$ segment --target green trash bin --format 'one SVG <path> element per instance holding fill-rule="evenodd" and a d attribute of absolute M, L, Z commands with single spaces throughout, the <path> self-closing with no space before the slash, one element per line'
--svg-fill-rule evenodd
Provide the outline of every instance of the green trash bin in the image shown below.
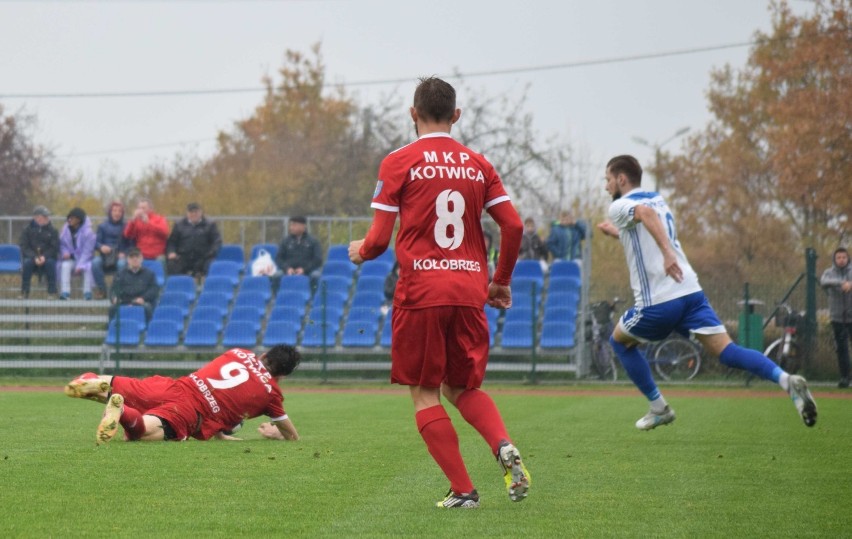
<path fill-rule="evenodd" d="M 764 348 L 763 343 L 763 319 L 761 314 L 754 313 L 755 306 L 759 305 L 763 305 L 763 301 L 750 299 L 746 308 L 739 314 L 738 342 L 741 346 L 762 352 Z M 746 302 L 740 301 L 738 306 L 744 306 Z"/>

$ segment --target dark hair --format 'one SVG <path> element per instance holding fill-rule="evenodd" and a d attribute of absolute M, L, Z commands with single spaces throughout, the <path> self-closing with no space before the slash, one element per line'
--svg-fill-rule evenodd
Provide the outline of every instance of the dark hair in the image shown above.
<path fill-rule="evenodd" d="M 446 82 L 436 77 L 420 78 L 420 81 L 415 91 L 413 105 L 419 117 L 424 121 L 447 122 L 451 121 L 455 113 L 456 107 L 456 94 L 454 88 Z"/>
<path fill-rule="evenodd" d="M 637 186 L 641 185 L 642 173 L 642 168 L 637 159 L 630 155 L 619 155 L 611 159 L 607 164 L 607 170 L 614 175 L 625 174 L 632 185 Z"/>
<path fill-rule="evenodd" d="M 270 373 L 275 377 L 290 375 L 300 363 L 301 359 L 300 353 L 293 347 L 289 345 L 276 345 L 269 349 L 265 354 L 265 365 Z"/>

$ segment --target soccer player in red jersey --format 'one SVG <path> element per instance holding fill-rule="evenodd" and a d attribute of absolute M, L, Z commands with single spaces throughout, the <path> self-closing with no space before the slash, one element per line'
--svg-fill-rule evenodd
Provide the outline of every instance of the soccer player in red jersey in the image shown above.
<path fill-rule="evenodd" d="M 89 373 L 81 376 L 70 382 L 65 389 L 66 395 L 106 402 L 106 409 L 97 430 L 96 443 L 100 445 L 109 442 L 115 435 L 120 423 L 128 440 L 184 440 L 191 437 L 204 441 L 212 437 L 227 438 L 224 434 L 246 419 L 268 414 L 280 435 L 266 437 L 297 441 L 298 433 L 282 406 L 283 397 L 277 380 L 290 374 L 300 362 L 300 354 L 293 347 L 281 345 L 272 348 L 257 358 L 253 352 L 235 348 L 226 352 L 197 371 L 177 379 L 159 376 L 141 379 L 119 376 L 100 376 Z"/>
<path fill-rule="evenodd" d="M 356 264 L 378 257 L 388 247 L 398 214 L 401 221 L 395 246 L 400 271 L 394 297 L 392 315 L 391 382 L 409 386 L 414 405 L 416 425 L 432 457 L 450 481 L 450 491 L 437 507 L 479 507 L 479 498 L 461 456 L 457 434 L 440 399 L 441 394 L 457 407 L 463 418 L 483 436 L 500 463 L 511 501 L 520 501 L 526 498 L 530 477 L 491 397 L 479 388 L 484 378 L 489 348 L 488 324 L 483 308 L 485 303 L 500 308 L 511 307 L 510 279 L 518 254 L 524 227 L 493 166 L 483 157 L 450 137 L 451 126 L 460 118 L 453 87 L 439 78 L 421 78 L 410 112 L 419 139 L 389 154 L 381 164 L 372 204 L 374 218 L 366 238 L 350 243 L 349 257 Z M 500 256 L 493 279 L 489 285 L 485 243 L 480 217 L 485 209 L 501 228 Z"/>

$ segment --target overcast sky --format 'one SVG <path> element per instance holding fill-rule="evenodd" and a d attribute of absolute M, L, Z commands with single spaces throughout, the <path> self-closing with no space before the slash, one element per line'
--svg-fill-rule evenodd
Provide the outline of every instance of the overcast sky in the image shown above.
<path fill-rule="evenodd" d="M 146 166 L 187 150 L 209 156 L 216 132 L 251 114 L 263 93 L 246 92 L 130 97 L 35 97 L 44 94 L 151 93 L 175 91 L 260 88 L 260 78 L 282 66 L 285 49 L 306 51 L 320 41 L 329 82 L 347 85 L 365 103 L 394 91 L 409 103 L 418 75 L 468 74 L 467 85 L 492 93 L 517 92 L 530 84 L 528 107 L 542 136 L 556 134 L 581 146 L 596 164 L 618 153 L 632 153 L 648 164 L 654 152 L 633 138 L 661 144 L 685 126 L 697 131 L 709 121 L 706 96 L 710 70 L 729 64 L 737 68 L 746 65 L 748 45 L 687 54 L 612 62 L 594 62 L 745 43 L 753 39 L 755 30 L 770 31 L 768 0 L 557 0 L 547 1 L 451 0 L 129 1 L 0 1 L 0 102 L 8 113 L 22 110 L 38 116 L 37 140 L 52 146 L 68 168 L 91 178 L 106 172 L 137 176 Z M 811 2 L 793 0 L 792 7 L 798 14 L 814 9 Z M 665 149 L 677 150 L 678 140 L 672 140 Z M 364 85 L 360 82 L 406 80 Z M 465 94 L 460 94 L 459 105 L 464 110 Z"/>

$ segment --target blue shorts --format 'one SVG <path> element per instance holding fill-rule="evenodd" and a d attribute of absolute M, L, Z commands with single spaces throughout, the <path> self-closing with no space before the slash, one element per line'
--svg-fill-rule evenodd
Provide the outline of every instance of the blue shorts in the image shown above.
<path fill-rule="evenodd" d="M 663 340 L 675 331 L 685 337 L 689 337 L 691 333 L 695 333 L 709 335 L 725 333 L 726 329 L 710 305 L 702 290 L 679 298 L 651 306 L 640 308 L 632 307 L 626 311 L 619 321 L 619 325 L 622 331 L 641 342 L 658 341 Z"/>

